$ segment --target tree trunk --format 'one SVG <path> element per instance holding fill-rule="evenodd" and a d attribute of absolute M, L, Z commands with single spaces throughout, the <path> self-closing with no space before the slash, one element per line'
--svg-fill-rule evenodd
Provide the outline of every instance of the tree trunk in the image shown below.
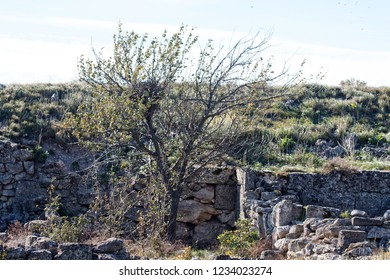
<path fill-rule="evenodd" d="M 179 204 L 180 198 L 180 189 L 176 189 L 171 192 L 171 197 L 170 210 L 168 218 L 167 231 L 167 237 L 168 241 L 173 242 L 176 240 L 176 222 Z"/>

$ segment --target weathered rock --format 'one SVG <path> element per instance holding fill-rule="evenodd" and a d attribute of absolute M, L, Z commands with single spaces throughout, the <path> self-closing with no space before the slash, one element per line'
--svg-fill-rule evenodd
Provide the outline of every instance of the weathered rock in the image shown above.
<path fill-rule="evenodd" d="M 27 174 L 32 175 L 33 175 L 35 171 L 34 162 L 32 161 L 24 161 L 23 164 L 24 169 Z"/>
<path fill-rule="evenodd" d="M 355 216 L 355 217 L 352 218 L 352 225 L 357 226 L 381 226 L 383 223 L 383 219 L 381 218 L 371 218 Z"/>
<path fill-rule="evenodd" d="M 202 203 L 211 203 L 214 199 L 214 187 L 207 187 L 200 189 L 200 190 L 193 193 L 194 198 L 201 202 Z"/>
<path fill-rule="evenodd" d="M 56 260 L 92 260 L 93 258 L 92 250 L 92 246 L 87 244 L 73 243 L 65 243 L 59 245 L 59 251 L 57 255 L 55 257 Z"/>
<path fill-rule="evenodd" d="M 319 218 L 323 219 L 328 218 L 335 218 L 339 217 L 341 211 L 339 210 L 341 209 L 330 207 L 325 207 L 313 205 L 308 205 L 306 208 L 306 218 Z"/>
<path fill-rule="evenodd" d="M 211 219 L 211 216 L 220 214 L 220 212 L 214 208 L 210 206 L 205 205 L 199 202 L 192 200 L 182 200 L 179 204 L 178 212 L 177 217 L 177 221 L 182 222 L 196 224 L 198 224 Z"/>
<path fill-rule="evenodd" d="M 351 211 L 351 216 L 354 217 L 366 217 L 368 216 L 366 212 L 361 210 L 355 210 L 357 209 Z"/>
<path fill-rule="evenodd" d="M 39 250 L 33 250 L 28 253 L 27 259 L 30 260 L 52 260 L 53 257 L 51 252 L 49 250 L 41 249 Z"/>
<path fill-rule="evenodd" d="M 185 223 L 177 222 L 176 225 L 176 237 L 178 240 L 182 240 L 185 241 L 189 240 L 191 236 L 191 232 L 189 228 Z"/>
<path fill-rule="evenodd" d="M 302 250 L 310 241 L 310 238 L 305 237 L 301 237 L 303 238 L 300 238 L 292 240 L 291 241 L 288 246 L 288 251 L 291 252 L 298 252 Z"/>
<path fill-rule="evenodd" d="M 1 194 L 3 195 L 1 196 L 10 197 L 14 197 L 15 195 L 15 190 L 11 189 L 7 190 L 8 189 L 4 189 Z"/>
<path fill-rule="evenodd" d="M 226 210 L 234 210 L 236 206 L 237 194 L 237 186 L 233 185 L 217 185 L 215 188 L 215 201 L 214 205 L 215 209 Z"/>
<path fill-rule="evenodd" d="M 122 239 L 114 238 L 110 238 L 106 240 L 97 244 L 93 249 L 93 252 L 101 254 L 108 254 L 118 252 L 124 250 L 124 243 Z"/>
<path fill-rule="evenodd" d="M 339 233 L 338 242 L 337 246 L 343 251 L 352 243 L 361 242 L 366 240 L 367 238 L 367 234 L 365 231 L 355 230 L 341 230 Z"/>
<path fill-rule="evenodd" d="M 273 237 L 274 235 L 274 240 L 279 240 L 277 239 L 285 238 L 288 233 L 289 233 L 291 226 L 289 225 L 285 226 L 279 226 L 274 228 Z"/>
<path fill-rule="evenodd" d="M 33 159 L 33 153 L 31 151 L 24 149 L 18 149 L 13 152 L 13 156 L 16 160 L 21 161 L 28 161 Z"/>
<path fill-rule="evenodd" d="M 386 238 L 390 239 L 390 229 L 378 227 L 373 227 L 368 233 L 367 238 L 372 239 L 379 239 Z"/>
<path fill-rule="evenodd" d="M 227 228 L 226 226 L 217 222 L 212 221 L 210 222 L 204 222 L 195 226 L 194 231 L 192 238 L 192 242 L 194 246 L 201 247 L 207 247 L 215 244 L 217 240 L 217 236 L 223 233 Z"/>
<path fill-rule="evenodd" d="M 346 256 L 348 256 L 348 258 L 358 258 L 364 256 L 368 256 L 372 255 L 374 246 L 369 242 L 365 241 L 366 242 L 351 243 L 345 251 L 343 255 Z"/>
<path fill-rule="evenodd" d="M 10 248 L 5 250 L 6 256 L 7 259 L 12 260 L 24 260 L 26 257 L 26 252 L 24 248 L 20 247 L 15 247 L 17 248 Z"/>
<path fill-rule="evenodd" d="M 14 176 L 13 176 L 10 174 L 3 174 L 5 175 L 0 175 L 0 183 L 4 185 L 6 185 L 12 183 L 14 180 Z"/>
<path fill-rule="evenodd" d="M 264 200 L 272 200 L 278 197 L 275 192 L 262 192 L 261 195 L 261 199 Z"/>
<path fill-rule="evenodd" d="M 263 260 L 281 260 L 285 259 L 283 252 L 276 250 L 263 250 L 265 251 L 261 252 L 260 259 Z"/>
<path fill-rule="evenodd" d="M 274 243 L 274 247 L 278 250 L 284 253 L 287 253 L 289 245 L 289 244 L 291 241 L 291 239 L 283 238 L 278 240 Z"/>
<path fill-rule="evenodd" d="M 295 239 L 300 237 L 304 230 L 303 224 L 298 224 L 296 225 L 292 225 L 290 229 L 288 235 L 287 233 L 286 238 L 288 238 Z"/>
<path fill-rule="evenodd" d="M 51 252 L 53 256 L 57 254 L 58 250 L 58 243 L 51 239 L 47 237 L 39 237 L 33 241 L 30 246 L 34 248 L 43 250 L 47 250 Z"/>
<path fill-rule="evenodd" d="M 390 210 L 386 210 L 386 211 L 383 216 L 384 221 L 390 221 Z"/>
<path fill-rule="evenodd" d="M 302 219 L 303 213 L 303 206 L 298 204 L 295 204 L 288 200 L 282 200 L 282 201 L 275 205 L 275 206 L 272 213 L 272 219 L 274 226 L 282 226 L 291 224 L 294 221 L 298 221 Z"/>
<path fill-rule="evenodd" d="M 21 162 L 18 162 L 14 163 L 9 163 L 5 165 L 7 171 L 12 174 L 14 175 L 20 173 L 24 171 L 23 166 Z"/>
<path fill-rule="evenodd" d="M 382 226 L 387 229 L 390 229 L 390 220 L 386 220 L 388 221 L 384 221 Z"/>
<path fill-rule="evenodd" d="M 236 220 L 236 216 L 234 212 L 229 212 L 231 213 L 223 213 L 217 216 L 218 219 L 221 223 L 226 224 L 232 227 L 234 226 Z"/>

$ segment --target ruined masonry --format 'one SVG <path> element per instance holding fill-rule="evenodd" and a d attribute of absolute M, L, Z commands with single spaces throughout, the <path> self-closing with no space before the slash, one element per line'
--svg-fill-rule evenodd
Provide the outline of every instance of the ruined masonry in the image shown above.
<path fill-rule="evenodd" d="M 239 218 L 250 219 L 261 237 L 272 237 L 274 250 L 264 251 L 263 259 L 283 258 L 294 259 L 323 259 L 364 258 L 380 247 L 386 251 L 390 237 L 390 172 L 370 171 L 348 172 L 337 171 L 326 174 L 257 172 L 238 168 L 215 167 L 206 170 L 189 183 L 183 191 L 178 213 L 177 237 L 196 246 L 206 246 L 216 242 L 216 237 L 224 231 L 234 228 L 235 221 Z M 49 197 L 48 190 L 53 185 L 63 204 L 63 211 L 70 216 L 85 212 L 94 199 L 93 191 L 81 182 L 81 176 L 72 171 L 72 156 L 59 149 L 53 150 L 45 161 L 40 162 L 30 149 L 7 141 L 0 141 L 0 232 L 5 231 L 8 224 L 16 220 L 24 222 L 45 219 L 44 209 Z M 35 254 L 41 254 L 37 258 L 54 258 L 54 253 L 47 250 Z M 88 247 L 85 254 L 89 258 L 100 251 L 96 248 Z M 56 251 L 73 251 L 65 246 L 57 245 Z M 80 164 L 88 165 L 87 157 L 79 156 L 86 160 Z M 63 259 L 69 258 L 64 252 Z"/>

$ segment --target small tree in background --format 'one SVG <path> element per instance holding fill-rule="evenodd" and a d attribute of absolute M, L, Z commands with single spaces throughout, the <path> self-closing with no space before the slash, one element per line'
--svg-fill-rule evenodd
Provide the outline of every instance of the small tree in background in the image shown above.
<path fill-rule="evenodd" d="M 137 172 L 143 172 L 153 179 L 153 184 L 164 190 L 165 194 L 158 196 L 165 200 L 158 203 L 169 206 L 164 217 L 166 224 L 164 232 L 169 240 L 175 240 L 176 220 L 180 196 L 186 181 L 195 175 L 208 164 L 223 156 L 227 150 L 231 149 L 237 135 L 244 129 L 241 124 L 239 110 L 243 110 L 248 106 L 259 106 L 263 101 L 275 98 L 284 93 L 287 87 L 297 80 L 297 75 L 289 76 L 286 69 L 277 74 L 273 72 L 272 61 L 263 59 L 263 51 L 268 47 L 269 37 L 260 38 L 259 34 L 252 37 L 239 40 L 229 49 L 222 48 L 215 50 L 211 40 L 196 55 L 194 46 L 198 39 L 193 33 L 182 26 L 178 32 L 170 36 L 165 32 L 159 37 L 153 38 L 124 31 L 120 25 L 118 34 L 114 36 L 114 52 L 112 57 L 105 58 L 102 53 L 95 53 L 94 59 L 88 59 L 82 56 L 79 63 L 80 79 L 92 87 L 92 94 L 85 97 L 79 108 L 78 113 L 68 117 L 67 121 L 68 127 L 81 143 L 98 150 L 108 160 L 119 159 L 117 151 L 122 151 L 121 158 L 138 167 Z M 268 91 L 270 85 L 283 81 L 280 92 Z"/>

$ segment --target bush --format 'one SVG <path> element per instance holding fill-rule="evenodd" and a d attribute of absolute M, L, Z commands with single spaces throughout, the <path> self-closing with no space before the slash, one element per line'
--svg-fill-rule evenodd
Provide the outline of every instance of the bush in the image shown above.
<path fill-rule="evenodd" d="M 217 237 L 220 243 L 220 247 L 222 252 L 228 254 L 233 254 L 243 256 L 249 256 L 248 248 L 254 244 L 259 238 L 258 232 L 252 228 L 251 221 L 242 219 L 236 222 L 235 225 L 237 229 L 232 231 L 226 231 Z"/>

